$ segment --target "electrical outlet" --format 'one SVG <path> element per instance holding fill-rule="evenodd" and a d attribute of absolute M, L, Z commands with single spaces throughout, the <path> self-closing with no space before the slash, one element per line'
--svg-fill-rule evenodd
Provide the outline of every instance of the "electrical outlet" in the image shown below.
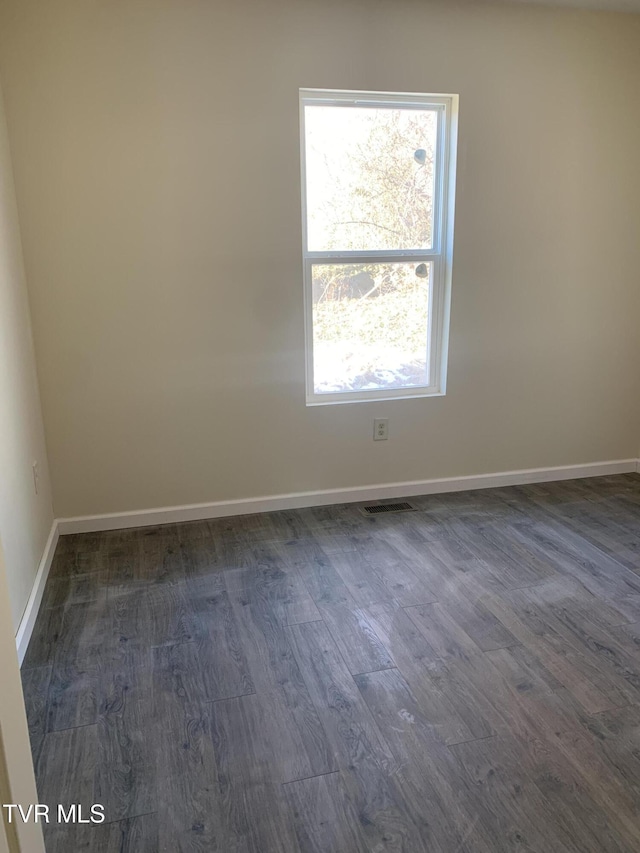
<path fill-rule="evenodd" d="M 373 437 L 374 441 L 381 440 L 388 440 L 388 419 L 384 418 L 374 419 L 374 428 Z"/>
<path fill-rule="evenodd" d="M 39 487 L 39 469 L 38 462 L 34 461 L 32 465 L 33 482 L 34 486 L 35 494 L 38 495 Z"/>

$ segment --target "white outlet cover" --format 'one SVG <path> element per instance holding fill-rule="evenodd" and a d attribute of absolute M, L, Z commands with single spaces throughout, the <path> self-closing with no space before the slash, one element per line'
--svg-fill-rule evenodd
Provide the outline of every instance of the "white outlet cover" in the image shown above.
<path fill-rule="evenodd" d="M 379 418 L 374 420 L 374 431 L 373 436 L 374 440 L 388 440 L 388 419 L 384 418 Z"/>

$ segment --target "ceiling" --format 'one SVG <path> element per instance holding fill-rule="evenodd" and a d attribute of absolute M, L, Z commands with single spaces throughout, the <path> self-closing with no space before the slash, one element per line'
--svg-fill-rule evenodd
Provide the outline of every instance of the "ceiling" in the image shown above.
<path fill-rule="evenodd" d="M 614 11 L 631 12 L 640 13 L 640 0 L 509 0 L 510 2 L 527 3 L 535 3 L 543 5 L 557 6 Z"/>

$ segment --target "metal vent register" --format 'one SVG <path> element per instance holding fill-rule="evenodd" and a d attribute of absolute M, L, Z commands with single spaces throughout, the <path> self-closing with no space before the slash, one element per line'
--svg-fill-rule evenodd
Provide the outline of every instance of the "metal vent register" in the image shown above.
<path fill-rule="evenodd" d="M 397 503 L 393 503 L 373 505 L 364 506 L 362 509 L 365 515 L 370 515 L 382 513 L 401 512 L 412 511 L 415 509 L 409 502 L 401 502 Z"/>

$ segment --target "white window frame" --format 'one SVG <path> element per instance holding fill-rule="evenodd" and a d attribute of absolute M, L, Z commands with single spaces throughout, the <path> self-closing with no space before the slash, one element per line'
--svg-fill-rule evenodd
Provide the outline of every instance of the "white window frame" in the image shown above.
<path fill-rule="evenodd" d="M 301 174 L 306 370 L 306 402 L 309 406 L 407 398 L 442 396 L 446 393 L 446 385 L 453 245 L 458 106 L 458 96 L 454 94 L 422 94 L 306 89 L 300 89 Z M 309 251 L 307 218 L 305 106 L 334 106 L 427 109 L 437 112 L 437 136 L 434 175 L 433 229 L 431 249 L 366 251 Z M 313 326 L 312 265 L 326 263 L 366 263 L 385 262 L 432 263 L 429 294 L 430 345 L 427 360 L 429 380 L 427 386 L 319 394 L 314 391 L 313 374 Z"/>

